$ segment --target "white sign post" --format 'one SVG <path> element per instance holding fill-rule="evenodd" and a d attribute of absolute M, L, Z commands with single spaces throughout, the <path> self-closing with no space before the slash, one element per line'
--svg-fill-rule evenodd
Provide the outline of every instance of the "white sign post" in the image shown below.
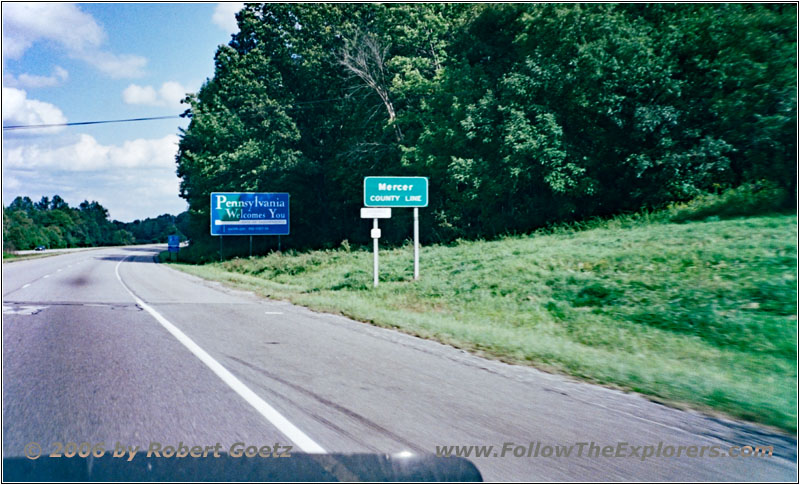
<path fill-rule="evenodd" d="M 414 280 L 419 280 L 419 210 L 416 206 L 413 209 L 413 224 L 414 246 Z"/>
<path fill-rule="evenodd" d="M 373 218 L 373 227 L 371 231 L 371 236 L 373 240 L 373 248 L 374 252 L 373 259 L 373 286 L 377 288 L 379 277 L 379 262 L 378 253 L 379 239 L 381 236 L 381 231 L 378 226 L 378 219 L 387 218 L 391 218 L 391 208 L 361 208 L 361 218 L 366 219 Z"/>
<path fill-rule="evenodd" d="M 373 221 L 373 228 L 371 232 L 371 235 L 373 239 L 373 251 L 374 249 L 373 264 L 374 267 L 373 272 L 373 287 L 377 287 L 379 279 L 379 257 L 378 252 L 379 246 L 380 230 L 378 227 L 378 220 L 376 217 Z"/>
<path fill-rule="evenodd" d="M 399 177 L 389 176 L 375 177 L 371 176 L 364 179 L 364 205 L 368 207 L 408 207 L 414 209 L 414 223 L 413 227 L 414 241 L 414 281 L 420 278 L 419 264 L 419 207 L 428 207 L 428 177 Z"/>

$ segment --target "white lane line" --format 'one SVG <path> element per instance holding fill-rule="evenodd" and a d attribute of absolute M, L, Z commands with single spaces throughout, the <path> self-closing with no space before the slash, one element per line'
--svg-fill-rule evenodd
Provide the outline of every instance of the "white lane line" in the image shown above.
<path fill-rule="evenodd" d="M 63 270 L 61 269 L 57 269 L 57 272 L 61 272 Z"/>
<path fill-rule="evenodd" d="M 266 311 L 265 314 L 274 315 L 281 315 L 284 313 L 282 312 L 278 312 Z"/>
<path fill-rule="evenodd" d="M 24 285 L 21 288 L 23 289 L 28 287 L 31 286 L 31 283 L 28 283 Z"/>
<path fill-rule="evenodd" d="M 50 277 L 49 273 L 48 275 L 45 275 L 41 278 L 45 279 Z"/>
<path fill-rule="evenodd" d="M 327 453 L 324 449 L 249 388 L 185 334 L 155 310 L 138 298 L 122 280 L 119 273 L 119 265 L 133 255 L 129 255 L 119 261 L 115 268 L 116 277 L 129 294 L 133 297 L 137 304 L 152 316 L 181 343 L 206 365 L 232 389 L 244 399 L 266 419 L 291 440 L 303 451 L 309 453 Z"/>

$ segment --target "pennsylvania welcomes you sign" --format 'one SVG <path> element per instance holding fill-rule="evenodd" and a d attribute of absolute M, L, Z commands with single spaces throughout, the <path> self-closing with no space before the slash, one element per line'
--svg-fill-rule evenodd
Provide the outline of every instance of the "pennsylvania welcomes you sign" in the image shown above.
<path fill-rule="evenodd" d="M 211 197 L 211 236 L 238 235 L 288 235 L 290 226 L 289 211 L 289 193 L 249 193 L 227 192 L 212 192 Z"/>

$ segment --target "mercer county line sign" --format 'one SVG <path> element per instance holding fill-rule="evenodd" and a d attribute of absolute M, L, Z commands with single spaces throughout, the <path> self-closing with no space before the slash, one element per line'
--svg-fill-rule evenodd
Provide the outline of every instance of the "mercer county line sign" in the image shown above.
<path fill-rule="evenodd" d="M 364 207 L 428 207 L 428 177 L 364 177 Z"/>
<path fill-rule="evenodd" d="M 249 193 L 227 192 L 212 192 L 211 197 L 211 236 L 240 235 L 288 235 L 290 226 L 289 211 L 289 193 Z"/>
<path fill-rule="evenodd" d="M 391 212 L 381 213 L 372 208 L 380 207 L 384 208 L 399 207 L 413 208 L 414 260 L 414 279 L 419 280 L 419 207 L 428 207 L 428 177 L 404 177 L 380 176 L 380 177 L 364 177 L 364 207 L 362 211 L 362 218 L 373 218 L 373 227 L 372 232 L 374 256 L 373 286 L 378 286 L 378 240 L 381 234 L 378 224 L 378 219 L 391 217 Z"/>

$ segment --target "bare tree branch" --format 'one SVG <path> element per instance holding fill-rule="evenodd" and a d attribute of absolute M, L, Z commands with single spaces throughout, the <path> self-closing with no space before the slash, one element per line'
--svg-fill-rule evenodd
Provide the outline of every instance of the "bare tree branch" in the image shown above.
<path fill-rule="evenodd" d="M 364 86 L 377 94 L 381 100 L 387 112 L 389 119 L 389 123 L 393 125 L 397 141 L 401 141 L 403 136 L 399 126 L 395 124 L 396 114 L 393 104 L 389 95 L 385 64 L 388 51 L 388 47 L 381 47 L 379 42 L 374 36 L 367 34 L 358 35 L 355 40 L 347 41 L 345 47 L 340 53 L 339 63 L 344 67 L 349 74 L 361 80 Z"/>

